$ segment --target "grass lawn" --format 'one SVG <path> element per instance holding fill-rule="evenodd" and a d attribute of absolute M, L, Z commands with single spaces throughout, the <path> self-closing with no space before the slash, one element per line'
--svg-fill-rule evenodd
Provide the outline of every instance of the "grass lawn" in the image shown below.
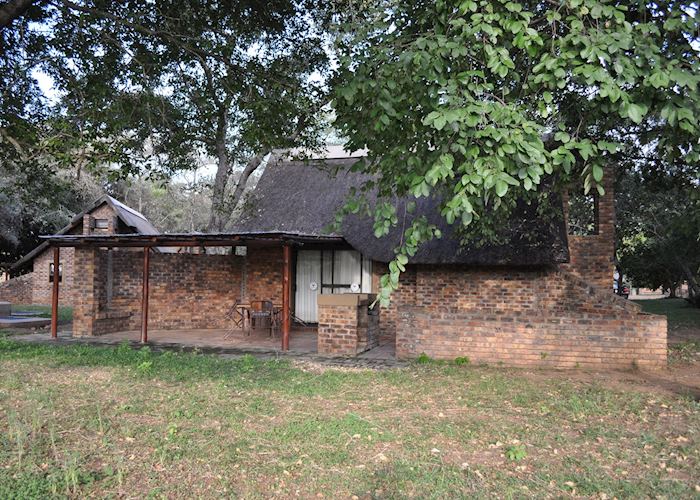
<path fill-rule="evenodd" d="M 654 314 L 666 315 L 668 319 L 668 325 L 670 330 L 675 330 L 681 328 L 693 328 L 700 329 L 700 308 L 693 307 L 686 301 L 682 299 L 669 299 L 642 300 L 635 301 L 646 312 Z"/>
<path fill-rule="evenodd" d="M 40 317 L 51 318 L 51 305 L 32 305 L 12 304 L 12 311 L 26 311 L 37 312 Z M 58 315 L 59 322 L 68 322 L 72 320 L 73 308 L 66 306 L 59 306 Z"/>
<path fill-rule="evenodd" d="M 682 299 L 655 299 L 634 301 L 640 305 L 645 312 L 667 316 L 668 324 L 670 355 L 671 362 L 679 361 L 684 362 L 696 359 L 700 356 L 700 308 L 693 307 Z"/>
<path fill-rule="evenodd" d="M 700 494 L 700 404 L 689 399 L 664 394 L 603 386 L 591 377 L 561 372 L 428 364 L 383 371 L 297 368 L 284 361 L 261 361 L 248 357 L 232 360 L 193 354 L 157 354 L 145 349 L 34 345 L 0 339 L 0 499 L 57 496 L 202 497 L 282 497 L 369 498 L 486 496 L 687 497 Z"/>

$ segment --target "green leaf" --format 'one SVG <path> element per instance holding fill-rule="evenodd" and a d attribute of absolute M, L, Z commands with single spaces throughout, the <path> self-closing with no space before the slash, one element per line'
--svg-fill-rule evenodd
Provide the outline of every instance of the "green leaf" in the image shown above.
<path fill-rule="evenodd" d="M 647 111 L 646 106 L 632 103 L 628 103 L 625 108 L 627 115 L 634 123 L 639 124 L 642 120 Z"/>
<path fill-rule="evenodd" d="M 508 190 L 508 184 L 504 181 L 500 179 L 498 181 L 497 179 L 495 186 L 495 190 L 496 194 L 500 197 L 504 196 Z"/>
<path fill-rule="evenodd" d="M 438 117 L 437 116 L 433 122 L 433 124 L 434 128 L 438 130 L 442 130 L 446 124 L 447 121 L 445 116 L 441 113 Z"/>
<path fill-rule="evenodd" d="M 603 176 L 603 169 L 601 166 L 597 165 L 593 165 L 592 168 L 592 174 L 595 181 L 599 183 L 602 180 Z"/>

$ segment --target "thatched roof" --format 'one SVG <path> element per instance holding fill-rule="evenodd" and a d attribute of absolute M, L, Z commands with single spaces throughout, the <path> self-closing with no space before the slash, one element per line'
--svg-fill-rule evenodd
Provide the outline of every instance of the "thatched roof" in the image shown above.
<path fill-rule="evenodd" d="M 389 262 L 401 240 L 404 215 L 407 227 L 413 217 L 424 215 L 441 229 L 443 236 L 423 245 L 410 262 L 425 264 L 439 264 L 444 263 L 486 265 L 543 265 L 568 261 L 568 247 L 561 207 L 561 199 L 554 194 L 550 198 L 558 214 L 545 220 L 537 216 L 535 207 L 521 203 L 515 211 L 508 234 L 508 244 L 464 247 L 454 225 L 449 225 L 439 213 L 440 200 L 436 198 L 416 198 L 416 210 L 411 214 L 405 214 L 406 199 L 393 200 L 401 221 L 387 236 L 380 238 L 374 236 L 372 218 L 348 215 L 339 234 L 327 233 L 328 225 L 333 222 L 336 211 L 343 205 L 351 187 L 358 187 L 367 179 L 366 175 L 348 170 L 357 158 L 340 159 L 327 159 L 322 162 L 284 161 L 271 161 L 248 199 L 241 215 L 232 231 L 265 231 L 303 234 L 311 236 L 341 236 L 353 247 L 369 258 L 382 262 Z"/>

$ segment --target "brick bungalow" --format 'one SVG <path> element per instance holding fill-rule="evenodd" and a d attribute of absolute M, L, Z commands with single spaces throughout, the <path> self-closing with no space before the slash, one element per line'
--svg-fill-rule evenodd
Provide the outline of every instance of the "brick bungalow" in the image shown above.
<path fill-rule="evenodd" d="M 614 219 L 612 174 L 606 176 L 606 194 L 596 201 L 597 229 L 591 236 L 568 236 L 563 199 L 555 193 L 550 196 L 548 217 L 535 206 L 518 206 L 506 244 L 463 248 L 458 235 L 439 215 L 437 199 L 418 199 L 415 214 L 405 211 L 405 200 L 395 200 L 400 218 L 424 215 L 442 228 L 443 237 L 425 245 L 410 261 L 389 308 L 380 310 L 367 308 L 401 237 L 401 223 L 385 239 L 375 239 L 370 218 L 348 217 L 338 233 L 328 233 L 328 226 L 351 188 L 362 183 L 362 175 L 348 170 L 356 159 L 328 159 L 314 165 L 293 161 L 271 161 L 232 230 L 224 234 L 114 235 L 54 235 L 46 240 L 56 247 L 75 247 L 75 293 L 81 299 L 75 304 L 73 336 L 103 335 L 140 328 L 144 342 L 149 327 L 176 330 L 228 328 L 230 321 L 226 314 L 234 304 L 267 299 L 283 305 L 282 349 L 289 347 L 291 322 L 317 325 L 317 349 L 320 354 L 354 356 L 381 343 L 391 342 L 399 359 L 413 358 L 423 353 L 440 360 L 466 356 L 473 362 L 502 363 L 515 366 L 598 367 L 663 366 L 666 362 L 666 318 L 645 314 L 633 303 L 612 295 Z M 228 251 L 215 254 L 154 253 L 149 250 L 156 246 L 225 247 Z"/>
<path fill-rule="evenodd" d="M 44 241 L 11 266 L 9 270 L 10 280 L 0 282 L 0 300 L 18 304 L 49 304 L 51 300 L 54 272 L 53 253 L 48 242 Z M 157 230 L 142 214 L 106 194 L 97 200 L 85 210 L 72 218 L 71 222 L 56 234 L 67 235 L 148 234 L 157 234 Z M 59 265 L 59 280 L 61 285 L 63 305 L 74 305 L 76 298 L 74 291 L 74 248 L 66 248 L 61 254 Z"/>

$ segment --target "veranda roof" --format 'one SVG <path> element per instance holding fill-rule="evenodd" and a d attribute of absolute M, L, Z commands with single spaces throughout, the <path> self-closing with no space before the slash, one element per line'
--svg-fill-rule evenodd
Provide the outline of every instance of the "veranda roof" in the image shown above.
<path fill-rule="evenodd" d="M 305 235 L 297 233 L 275 232 L 227 232 L 225 233 L 180 233 L 145 235 L 141 234 L 81 235 L 56 235 L 40 236 L 44 240 L 54 246 L 65 247 L 186 247 L 212 246 L 263 245 L 288 244 L 325 243 L 345 244 L 343 237 L 333 236 Z"/>

